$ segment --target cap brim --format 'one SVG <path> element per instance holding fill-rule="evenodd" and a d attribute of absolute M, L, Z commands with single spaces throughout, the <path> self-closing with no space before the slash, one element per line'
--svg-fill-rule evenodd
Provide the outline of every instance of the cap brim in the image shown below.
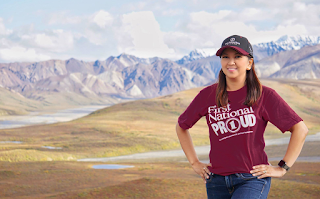
<path fill-rule="evenodd" d="M 223 46 L 225 47 L 221 47 L 216 53 L 216 56 L 221 56 L 222 52 L 227 48 L 231 48 L 235 50 L 244 55 L 249 55 L 249 53 L 245 51 L 241 48 L 234 46 Z"/>

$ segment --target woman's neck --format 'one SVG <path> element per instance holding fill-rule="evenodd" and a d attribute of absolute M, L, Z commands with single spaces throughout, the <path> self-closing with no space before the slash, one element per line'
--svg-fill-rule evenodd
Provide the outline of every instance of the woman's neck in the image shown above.
<path fill-rule="evenodd" d="M 227 89 L 227 91 L 235 91 L 240 89 L 245 86 L 245 80 L 241 81 L 236 81 L 228 79 L 226 79 Z"/>

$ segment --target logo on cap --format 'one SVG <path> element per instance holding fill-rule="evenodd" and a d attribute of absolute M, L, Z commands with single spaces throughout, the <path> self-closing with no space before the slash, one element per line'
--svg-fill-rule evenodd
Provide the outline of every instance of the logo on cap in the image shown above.
<path fill-rule="evenodd" d="M 241 45 L 239 41 L 238 43 L 233 36 L 231 39 L 230 37 L 230 41 L 225 43 L 225 46 L 230 45 Z"/>

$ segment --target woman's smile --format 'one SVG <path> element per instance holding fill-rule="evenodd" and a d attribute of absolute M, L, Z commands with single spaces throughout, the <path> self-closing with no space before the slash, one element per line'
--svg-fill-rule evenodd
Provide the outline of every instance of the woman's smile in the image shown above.
<path fill-rule="evenodd" d="M 238 70 L 236 69 L 238 68 L 231 67 L 227 68 L 227 70 L 231 72 Z"/>

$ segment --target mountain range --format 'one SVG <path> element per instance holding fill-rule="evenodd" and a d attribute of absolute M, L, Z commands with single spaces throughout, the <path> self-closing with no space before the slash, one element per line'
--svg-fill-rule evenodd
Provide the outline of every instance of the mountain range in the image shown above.
<path fill-rule="evenodd" d="M 191 62 L 196 60 L 205 58 L 210 56 L 214 56 L 216 52 L 218 49 L 196 49 L 190 52 L 190 53 L 179 60 L 176 61 L 176 63 L 181 64 L 187 64 Z"/>
<path fill-rule="evenodd" d="M 285 35 L 280 38 L 276 41 L 273 41 L 265 43 L 260 43 L 256 45 L 253 45 L 255 60 L 260 60 L 266 57 L 274 55 L 281 52 L 293 50 L 298 50 L 306 46 L 313 46 L 319 44 L 320 44 L 320 36 L 309 36 L 299 35 L 293 36 Z"/>
<path fill-rule="evenodd" d="M 298 50 L 306 46 L 313 46 L 319 44 L 320 44 L 320 36 L 310 36 L 300 35 L 292 36 L 286 35 L 281 37 L 278 40 L 264 43 L 259 43 L 255 45 L 253 45 L 255 62 L 256 61 L 258 61 L 266 57 L 271 56 L 280 52 L 288 51 L 293 50 Z M 219 49 L 210 49 L 206 48 L 208 49 L 196 49 L 192 51 L 181 59 L 177 61 L 175 61 L 179 64 L 185 64 L 193 61 L 199 59 L 211 56 L 214 56 L 216 52 Z"/>
<path fill-rule="evenodd" d="M 220 58 L 204 51 L 197 49 L 181 59 L 176 61 L 156 57 L 152 58 L 140 58 L 126 54 L 122 54 L 116 57 L 112 56 L 103 61 L 99 60 L 92 62 L 86 62 L 72 58 L 68 60 L 53 60 L 31 63 L 0 63 L 0 88 L 8 90 L 17 93 L 28 99 L 44 102 L 49 106 L 57 103 L 78 105 L 93 104 L 113 104 L 125 100 L 148 98 L 171 94 L 180 91 L 209 84 L 215 81 L 221 68 L 220 63 Z M 320 37 L 315 38 L 307 37 L 290 37 L 286 36 L 279 39 L 278 41 L 255 45 L 255 54 L 260 58 L 256 60 L 256 66 L 259 77 L 270 78 L 313 79 L 320 79 L 320 45 L 314 45 L 320 42 Z"/>
<path fill-rule="evenodd" d="M 261 60 L 256 64 L 257 68 L 257 72 L 260 77 L 280 78 L 295 79 L 320 79 L 320 44 L 313 46 L 306 46 L 298 50 L 284 51 L 269 57 L 267 57 Z"/>

